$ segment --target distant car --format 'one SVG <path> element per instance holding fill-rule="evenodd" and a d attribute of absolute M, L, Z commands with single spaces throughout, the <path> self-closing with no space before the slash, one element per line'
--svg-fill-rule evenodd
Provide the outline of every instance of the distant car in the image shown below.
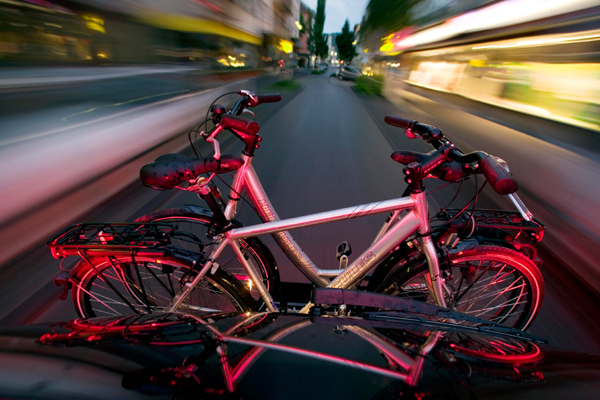
<path fill-rule="evenodd" d="M 344 66 L 342 67 L 341 67 L 338 73 L 338 79 L 343 80 L 356 80 L 361 76 L 361 72 L 356 69 L 356 68 L 349 66 Z"/>

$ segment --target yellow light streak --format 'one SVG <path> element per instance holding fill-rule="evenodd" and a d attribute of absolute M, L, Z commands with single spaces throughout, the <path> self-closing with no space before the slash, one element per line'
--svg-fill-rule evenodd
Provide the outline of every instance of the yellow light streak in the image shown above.
<path fill-rule="evenodd" d="M 288 54 L 293 52 L 293 43 L 290 41 L 286 41 L 288 40 L 281 39 L 279 43 L 278 48 L 279 50 L 283 51 Z"/>
<path fill-rule="evenodd" d="M 86 26 L 91 30 L 94 30 L 103 33 L 105 33 L 104 22 L 101 18 L 87 15 L 82 17 L 86 22 Z"/>

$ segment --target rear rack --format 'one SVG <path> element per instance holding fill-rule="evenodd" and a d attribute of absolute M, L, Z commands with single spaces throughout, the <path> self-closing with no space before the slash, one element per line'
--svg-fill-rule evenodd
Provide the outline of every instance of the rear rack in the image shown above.
<path fill-rule="evenodd" d="M 530 221 L 525 220 L 519 212 L 515 211 L 491 210 L 475 210 L 473 216 L 475 224 L 478 228 L 487 228 L 522 232 L 534 238 L 538 241 L 542 240 L 543 234 L 546 228 L 543 224 L 534 218 Z M 451 221 L 461 210 L 459 209 L 450 209 L 439 213 L 435 216 L 434 221 Z M 462 215 L 452 221 L 452 224 L 464 225 L 470 214 L 470 211 L 464 211 Z"/>
<path fill-rule="evenodd" d="M 170 236 L 176 228 L 175 225 L 156 223 L 85 223 L 72 225 L 47 242 L 54 258 L 62 258 L 72 255 L 78 255 L 81 251 L 96 250 L 105 250 L 121 252 L 125 251 L 130 252 L 142 249 L 152 249 L 166 246 L 170 244 Z"/>

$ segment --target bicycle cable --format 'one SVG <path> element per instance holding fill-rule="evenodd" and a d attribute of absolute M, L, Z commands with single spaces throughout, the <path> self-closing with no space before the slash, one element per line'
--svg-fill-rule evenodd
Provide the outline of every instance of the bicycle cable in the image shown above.
<path fill-rule="evenodd" d="M 462 188 L 463 184 L 465 180 L 465 177 L 463 176 L 460 182 L 460 185 L 456 192 L 454 196 L 447 205 L 440 210 L 440 212 L 445 212 L 451 204 L 455 201 L 459 194 Z"/>
<path fill-rule="evenodd" d="M 470 213 L 469 218 L 463 229 L 461 231 L 459 235 L 460 236 L 465 233 L 472 220 L 474 219 L 474 213 L 478 199 L 479 192 L 484 189 L 483 188 L 487 182 L 486 180 L 482 186 L 480 190 L 478 190 L 478 182 L 477 175 L 474 176 L 475 182 L 475 187 L 476 189 L 474 198 L 473 202 L 473 206 Z M 469 236 L 473 233 L 475 226 L 474 224 L 473 227 Z"/>
<path fill-rule="evenodd" d="M 455 216 L 448 221 L 443 225 L 447 225 L 449 224 L 464 212 L 473 201 L 477 199 L 478 195 L 483 189 L 487 183 L 487 180 L 478 191 L 476 191 L 475 195 Z"/>
<path fill-rule="evenodd" d="M 239 196 L 239 198 L 243 200 L 245 202 L 259 215 L 260 215 L 258 211 L 254 206 L 254 205 L 247 200 L 243 195 L 238 192 L 231 186 L 226 182 L 218 175 L 216 177 L 232 191 Z M 231 172 L 230 175 L 231 177 Z"/>
<path fill-rule="evenodd" d="M 448 182 L 443 185 L 433 190 L 426 194 L 430 195 L 438 191 L 455 182 Z"/>
<path fill-rule="evenodd" d="M 200 128 L 207 123 L 211 119 L 207 119 L 199 125 L 195 130 L 190 130 L 188 133 L 188 139 L 192 148 L 193 151 L 197 158 L 200 158 L 200 154 L 197 150 L 194 143 L 196 141 L 199 134 Z M 193 131 L 196 135 L 196 136 L 192 142 L 192 140 L 191 135 Z"/>
<path fill-rule="evenodd" d="M 211 104 L 208 108 L 207 111 L 205 119 L 209 120 L 208 116 L 212 107 L 216 102 L 218 100 L 223 97 L 227 96 L 228 95 L 235 94 L 239 94 L 236 92 L 228 92 L 216 98 Z"/>

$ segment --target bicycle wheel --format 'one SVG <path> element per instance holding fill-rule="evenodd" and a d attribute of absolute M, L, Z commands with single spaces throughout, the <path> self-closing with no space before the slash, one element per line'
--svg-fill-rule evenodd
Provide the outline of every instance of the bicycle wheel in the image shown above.
<path fill-rule="evenodd" d="M 185 283 L 182 279 L 187 276 L 186 282 L 191 281 L 195 274 L 187 263 L 170 259 L 144 256 L 135 257 L 135 261 L 128 255 L 116 255 L 109 258 L 96 258 L 91 260 L 96 269 L 87 264 L 79 264 L 77 273 L 72 281 L 72 296 L 77 312 L 84 318 L 138 314 L 168 311 L 172 299 L 178 294 Z M 225 271 L 218 270 L 213 274 L 207 273 L 205 277 L 192 292 L 177 311 L 185 313 L 251 311 L 255 309 L 255 302 L 242 284 Z"/>
<path fill-rule="evenodd" d="M 214 246 L 208 234 L 211 220 L 210 211 L 201 209 L 204 213 L 195 212 L 182 209 L 167 209 L 156 211 L 138 218 L 135 222 L 154 222 L 169 223 L 177 225 L 177 233 L 171 236 L 172 244 L 176 247 L 202 252 L 207 255 Z M 274 258 L 264 243 L 259 238 L 249 238 L 241 240 L 243 254 L 250 263 L 263 278 L 263 283 L 273 298 L 277 299 L 279 291 L 279 275 Z M 246 286 L 255 300 L 261 297 L 241 264 L 232 249 L 228 246 L 223 251 L 216 261 L 220 266 L 232 274 Z"/>
<path fill-rule="evenodd" d="M 440 259 L 446 304 L 450 308 L 463 313 L 518 329 L 525 330 L 532 322 L 542 303 L 544 287 L 542 276 L 537 267 L 524 255 L 511 249 L 495 246 L 478 246 L 471 249 L 451 252 L 448 256 Z M 403 297 L 434 304 L 427 262 L 422 257 L 404 265 L 400 261 L 397 268 L 387 276 L 375 291 L 381 293 Z"/>

